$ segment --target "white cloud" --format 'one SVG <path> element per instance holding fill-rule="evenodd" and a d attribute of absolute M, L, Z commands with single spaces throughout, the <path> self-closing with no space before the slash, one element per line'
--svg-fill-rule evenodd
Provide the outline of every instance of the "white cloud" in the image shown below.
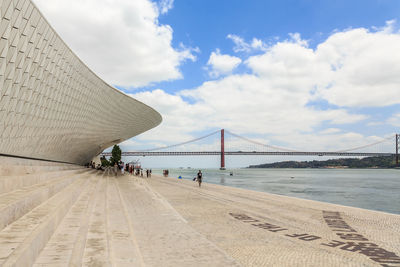
<path fill-rule="evenodd" d="M 384 33 L 389 34 L 395 32 L 396 28 L 396 20 L 392 19 L 394 20 L 390 20 L 386 21 L 386 25 L 383 27 L 372 27 L 372 29 L 376 31 L 380 31 Z"/>
<path fill-rule="evenodd" d="M 382 107 L 400 103 L 400 91 L 399 87 L 400 81 L 400 54 L 398 50 L 400 46 L 400 31 L 396 30 L 396 21 L 387 21 L 386 27 L 377 28 L 373 31 L 363 28 L 352 29 L 334 32 L 329 38 L 314 49 L 308 48 L 308 42 L 302 39 L 299 33 L 289 33 L 290 39 L 269 46 L 263 54 L 249 58 L 246 62 L 251 69 L 261 77 L 267 77 L 275 82 L 277 86 L 284 87 L 297 83 L 298 89 L 303 88 L 308 92 L 312 86 L 318 92 L 315 96 L 326 100 L 335 105 L 345 107 Z M 227 35 L 235 43 L 234 52 L 252 52 L 255 46 L 248 43 L 242 38 L 236 35 Z M 274 76 L 282 79 L 270 78 Z M 266 44 L 260 46 L 266 48 Z"/>
<path fill-rule="evenodd" d="M 323 130 L 318 133 L 324 135 L 327 134 L 335 134 L 340 132 L 343 130 L 336 128 L 330 128 Z"/>
<path fill-rule="evenodd" d="M 271 134 L 300 132 L 298 131 L 308 132 L 312 131 L 314 127 L 325 121 L 337 124 L 351 123 L 365 119 L 365 116 L 349 114 L 346 110 L 342 109 L 330 110 L 317 110 L 307 107 L 306 105 L 310 96 L 305 90 L 305 88 L 299 88 L 297 84 L 293 83 L 292 85 L 286 84 L 282 85 L 280 81 L 283 77 L 276 77 L 277 82 L 270 78 L 259 77 L 255 75 L 232 75 L 220 80 L 207 82 L 194 90 L 186 90 L 181 92 L 181 96 L 190 97 L 213 112 L 212 116 L 207 116 L 207 124 L 216 127 L 227 128 L 239 133 L 248 133 Z"/>
<path fill-rule="evenodd" d="M 255 38 L 253 38 L 251 42 L 247 42 L 241 37 L 237 35 L 233 34 L 229 34 L 228 33 L 227 38 L 232 40 L 233 41 L 235 45 L 233 49 L 234 52 L 244 52 L 248 53 L 254 51 L 266 51 L 268 47 L 267 46 L 266 44 L 259 39 Z"/>
<path fill-rule="evenodd" d="M 293 42 L 301 46 L 305 46 L 304 47 L 308 46 L 308 42 L 307 41 L 302 39 L 300 33 L 289 33 L 289 35 L 291 38 L 292 42 Z"/>
<path fill-rule="evenodd" d="M 168 12 L 169 10 L 173 8 L 173 6 L 174 0 L 160 0 L 159 4 L 158 2 L 159 9 L 161 14 L 164 14 Z"/>
<path fill-rule="evenodd" d="M 390 21 L 385 28 L 372 32 L 367 29 L 361 28 L 336 33 L 329 37 L 324 43 L 320 44 L 314 53 L 319 61 L 329 66 L 330 70 L 322 72 L 324 76 L 329 76 L 329 82 L 324 85 L 319 87 L 319 93 L 321 97 L 338 106 L 357 107 L 381 107 L 400 103 L 400 91 L 399 87 L 400 81 L 400 53 L 398 52 L 400 47 L 400 33 L 394 31 L 393 21 Z"/>
<path fill-rule="evenodd" d="M 169 135 L 168 140 L 172 140 L 177 135 L 176 141 L 187 140 L 198 135 L 194 131 L 209 131 L 220 128 L 225 128 L 242 135 L 256 134 L 267 142 L 300 149 L 314 149 L 339 150 L 380 140 L 375 136 L 368 136 L 352 131 L 341 129 L 342 124 L 361 123 L 368 118 L 374 120 L 373 115 L 358 114 L 350 111 L 353 106 L 381 106 L 400 103 L 400 95 L 398 89 L 392 91 L 392 85 L 398 84 L 400 70 L 393 74 L 392 69 L 398 70 L 397 50 L 393 47 L 400 35 L 392 30 L 388 33 L 386 29 L 374 33 L 364 29 L 354 29 L 334 33 L 314 50 L 296 34 L 291 35 L 291 39 L 275 43 L 262 54 L 249 57 L 244 63 L 249 69 L 248 74 L 230 74 L 218 80 L 205 82 L 197 88 L 182 91 L 172 96 L 160 90 L 146 93 L 146 97 L 139 95 L 134 96 L 160 110 L 166 119 L 157 134 L 148 139 L 161 140 L 163 132 Z M 308 104 L 322 99 L 343 107 L 320 108 Z M 396 115 L 387 122 L 397 125 L 400 116 Z M 387 64 L 387 68 L 375 68 L 376 63 L 380 66 Z M 316 132 L 323 124 L 327 127 Z M 244 39 L 236 39 L 238 45 Z M 241 43 L 243 49 L 249 47 Z M 363 88 L 362 92 L 357 92 L 358 88 Z M 359 58 L 362 64 L 356 63 Z M 392 67 L 389 71 L 389 62 Z"/>
<path fill-rule="evenodd" d="M 330 110 L 326 110 L 322 112 L 321 117 L 323 119 L 330 120 L 331 123 L 334 124 L 338 125 L 343 124 L 348 124 L 355 123 L 361 121 L 362 121 L 368 118 L 368 116 L 361 114 L 352 114 L 350 115 L 346 110 L 342 109 L 332 109 Z"/>
<path fill-rule="evenodd" d="M 399 127 L 400 127 L 400 113 L 398 113 L 393 115 L 387 120 L 387 124 L 388 123 L 394 126 Z"/>
<path fill-rule="evenodd" d="M 365 125 L 372 127 L 379 126 L 384 124 L 384 122 L 382 122 L 372 121 L 374 122 L 370 122 Z"/>
<path fill-rule="evenodd" d="M 231 75 L 220 80 L 207 82 L 193 90 L 185 90 L 176 95 L 168 94 L 161 90 L 156 90 L 152 92 L 137 93 L 132 96 L 154 107 L 162 113 L 164 120 L 162 125 L 138 138 L 142 140 L 158 142 L 163 140 L 167 143 L 176 143 L 198 137 L 198 132 L 224 128 L 240 134 L 255 134 L 279 136 L 290 136 L 292 142 L 288 142 L 290 146 L 305 133 L 312 134 L 313 128 L 325 121 L 336 124 L 350 123 L 363 120 L 366 116 L 354 114 L 350 114 L 345 110 L 341 109 L 321 111 L 306 107 L 307 97 L 302 96 L 304 92 L 291 90 L 285 91 L 275 87 L 268 80 L 252 75 Z M 186 102 L 184 96 L 194 99 L 193 103 Z M 274 138 L 270 143 L 285 141 L 278 138 Z M 270 140 L 264 140 L 265 144 Z"/>
<path fill-rule="evenodd" d="M 284 42 L 279 42 L 273 46 L 264 54 L 250 57 L 246 62 L 253 72 L 259 76 L 269 80 L 274 87 L 290 90 L 308 92 L 316 85 L 327 83 L 329 77 L 325 73 L 329 71 L 329 66 L 324 62 L 319 60 L 312 49 L 303 46 L 296 43 L 286 41 Z"/>
<path fill-rule="evenodd" d="M 175 143 L 184 141 L 196 137 L 191 134 L 191 132 L 207 129 L 208 121 L 201 118 L 212 116 L 214 112 L 207 106 L 200 103 L 190 104 L 183 100 L 181 96 L 169 94 L 160 89 L 132 94 L 131 95 L 136 99 L 150 105 L 163 115 L 163 124 L 138 137 L 142 140 L 151 141 L 157 141 L 162 140 L 169 143 Z"/>
<path fill-rule="evenodd" d="M 265 51 L 267 48 L 265 44 L 260 40 L 256 38 L 253 38 L 252 43 L 251 41 L 250 47 L 256 50 L 258 50 Z"/>
<path fill-rule="evenodd" d="M 172 28 L 167 25 L 163 25 L 158 22 L 159 12 L 164 13 L 173 6 L 173 0 L 161 0 L 159 7 L 149 0 L 117 0 L 113 1 L 99 0 L 83 0 L 79 1 L 57 0 L 35 0 L 36 4 L 63 39 L 82 60 L 97 74 L 111 84 L 129 87 L 143 86 L 153 82 L 178 79 L 183 77 L 178 67 L 186 60 L 195 60 L 194 51 L 183 46 L 176 48 L 172 47 Z"/>
<path fill-rule="evenodd" d="M 207 63 L 208 67 L 209 75 L 216 78 L 217 77 L 231 73 L 242 61 L 240 58 L 228 55 L 225 55 L 221 54 L 219 49 L 215 50 L 217 51 L 211 53 L 210 57 Z"/>

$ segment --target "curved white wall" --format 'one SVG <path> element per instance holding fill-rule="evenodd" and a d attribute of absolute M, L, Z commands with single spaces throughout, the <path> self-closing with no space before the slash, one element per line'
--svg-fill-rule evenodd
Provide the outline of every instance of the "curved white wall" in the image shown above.
<path fill-rule="evenodd" d="M 107 84 L 88 69 L 60 38 L 30 0 L 0 0 L 0 117 L 0 154 L 4 154 L 75 163 L 85 163 L 106 148 L 157 126 L 161 121 L 161 115 L 150 107 L 120 92 Z"/>

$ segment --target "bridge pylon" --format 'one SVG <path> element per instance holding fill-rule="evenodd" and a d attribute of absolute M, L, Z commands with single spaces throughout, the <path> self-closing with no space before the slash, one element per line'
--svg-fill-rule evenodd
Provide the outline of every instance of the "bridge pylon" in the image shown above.
<path fill-rule="evenodd" d="M 224 170 L 226 169 L 225 166 L 225 157 L 224 140 L 224 129 L 221 129 L 221 157 L 220 166 L 220 170 Z"/>
<path fill-rule="evenodd" d="M 396 146 L 395 150 L 396 152 L 396 167 L 399 167 L 399 151 L 400 135 L 398 134 L 397 133 L 395 137 Z"/>

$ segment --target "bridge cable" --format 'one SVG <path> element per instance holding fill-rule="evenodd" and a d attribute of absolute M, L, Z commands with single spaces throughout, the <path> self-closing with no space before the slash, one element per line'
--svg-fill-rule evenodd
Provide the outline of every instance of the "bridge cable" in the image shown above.
<path fill-rule="evenodd" d="M 150 149 L 143 150 L 139 150 L 136 152 L 149 152 L 158 150 L 162 150 L 166 149 L 183 145 L 194 142 L 204 139 L 215 134 L 220 132 L 220 130 L 218 130 L 216 131 L 211 133 L 204 136 L 187 141 L 180 143 L 163 147 L 154 148 Z"/>
<path fill-rule="evenodd" d="M 233 133 L 227 130 L 224 131 L 227 132 L 233 136 L 234 136 L 241 139 L 254 144 L 259 145 L 270 148 L 277 150 L 279 150 L 289 152 L 299 152 L 298 150 L 294 150 L 280 147 L 271 145 L 264 144 L 247 138 L 241 136 Z"/>
<path fill-rule="evenodd" d="M 360 146 L 347 149 L 336 151 L 333 152 L 347 152 L 356 150 L 364 148 L 373 146 L 387 141 L 393 138 L 393 136 L 389 136 L 391 137 L 388 137 L 380 141 L 375 142 L 370 144 Z"/>

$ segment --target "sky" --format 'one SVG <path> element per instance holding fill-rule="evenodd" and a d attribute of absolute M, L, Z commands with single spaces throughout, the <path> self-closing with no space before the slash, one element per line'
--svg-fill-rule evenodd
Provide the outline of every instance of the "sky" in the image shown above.
<path fill-rule="evenodd" d="M 262 0 L 197 0 L 112 0 L 33 0 L 67 45 L 97 74 L 111 85 L 156 109 L 164 119 L 160 126 L 120 144 L 123 152 L 175 144 L 224 128 L 262 143 L 302 150 L 337 150 L 372 143 L 400 132 L 400 0 L 355 0 L 351 1 L 291 0 L 272 1 Z M 192 157 L 182 159 L 142 158 L 142 162 L 152 167 L 171 166 L 218 167 L 218 160 Z M 228 167 L 239 167 L 278 160 L 274 158 L 241 157 L 227 160 Z M 190 148 L 198 150 L 219 145 L 216 139 L 207 143 L 195 144 Z"/>

